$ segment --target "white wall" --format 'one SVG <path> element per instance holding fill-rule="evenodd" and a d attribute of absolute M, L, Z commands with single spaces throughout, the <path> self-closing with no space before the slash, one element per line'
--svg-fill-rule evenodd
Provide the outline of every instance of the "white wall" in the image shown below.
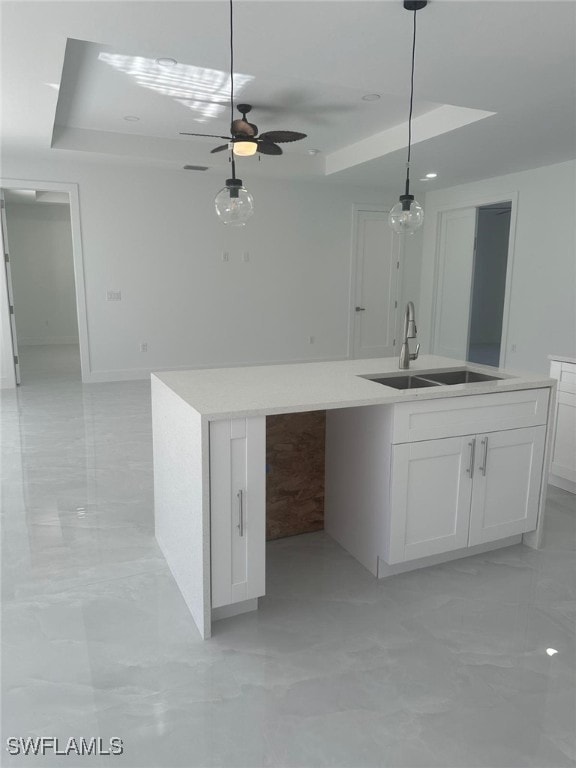
<path fill-rule="evenodd" d="M 422 318 L 419 325 L 419 333 L 424 351 L 429 351 L 434 278 L 435 244 L 434 224 L 438 210 L 474 205 L 479 198 L 484 198 L 483 202 L 505 200 L 517 195 L 518 201 L 507 349 L 505 365 L 513 369 L 547 373 L 549 366 L 547 358 L 550 353 L 576 355 L 576 160 L 559 164 L 485 180 L 479 182 L 427 193 L 425 201 L 426 219 L 424 231 L 420 300 Z"/>
<path fill-rule="evenodd" d="M 143 377 L 151 370 L 175 367 L 223 366 L 247 363 L 344 358 L 348 353 L 349 287 L 353 203 L 389 204 L 376 189 L 354 188 L 326 181 L 292 182 L 250 178 L 249 161 L 242 165 L 243 178 L 256 199 L 256 214 L 244 229 L 225 228 L 216 218 L 212 200 L 224 181 L 219 174 L 204 174 L 147 166 L 82 163 L 69 159 L 66 152 L 52 151 L 49 157 L 3 157 L 3 178 L 72 182 L 79 184 L 91 374 L 89 380 Z M 106 302 L 106 290 L 122 290 L 121 302 Z M 148 353 L 139 352 L 141 342 L 148 343 Z M 222 252 L 229 252 L 229 262 L 222 261 Z"/>
<path fill-rule="evenodd" d="M 77 321 L 69 205 L 42 203 L 6 203 L 7 228 L 11 259 L 16 324 L 18 345 L 67 344 L 78 343 L 78 328 Z"/>

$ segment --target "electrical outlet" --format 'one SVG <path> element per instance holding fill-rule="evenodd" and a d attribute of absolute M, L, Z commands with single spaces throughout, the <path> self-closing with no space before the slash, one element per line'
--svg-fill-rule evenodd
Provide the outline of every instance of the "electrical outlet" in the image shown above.
<path fill-rule="evenodd" d="M 308 337 L 308 343 L 310 344 L 314 344 L 315 340 L 315 337 L 311 335 L 311 336 Z"/>
<path fill-rule="evenodd" d="M 229 262 L 230 260 L 230 256 L 229 252 L 225 251 L 223 251 L 222 254 L 222 261 L 225 262 Z"/>
<path fill-rule="evenodd" d="M 514 353 L 517 351 L 517 346 L 516 344 L 512 344 L 511 347 L 511 352 Z"/>
<path fill-rule="evenodd" d="M 115 290 L 107 290 L 106 295 L 106 301 L 121 301 L 122 299 L 121 290 L 113 289 Z"/>
<path fill-rule="evenodd" d="M 247 263 L 248 262 L 250 261 L 250 255 L 249 251 L 245 251 L 243 254 L 243 261 Z"/>
<path fill-rule="evenodd" d="M 146 342 L 141 342 L 139 346 L 139 351 L 143 353 L 148 351 L 148 343 Z"/>

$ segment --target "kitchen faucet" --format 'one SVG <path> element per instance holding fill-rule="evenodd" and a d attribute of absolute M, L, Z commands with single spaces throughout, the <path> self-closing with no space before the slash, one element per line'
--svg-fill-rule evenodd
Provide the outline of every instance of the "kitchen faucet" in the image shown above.
<path fill-rule="evenodd" d="M 416 338 L 417 332 L 415 321 L 415 314 L 413 301 L 409 301 L 406 306 L 404 321 L 404 340 L 400 351 L 399 364 L 399 369 L 408 369 L 410 361 L 418 358 L 420 343 L 417 344 L 415 353 L 410 353 L 408 340 L 412 338 Z"/>

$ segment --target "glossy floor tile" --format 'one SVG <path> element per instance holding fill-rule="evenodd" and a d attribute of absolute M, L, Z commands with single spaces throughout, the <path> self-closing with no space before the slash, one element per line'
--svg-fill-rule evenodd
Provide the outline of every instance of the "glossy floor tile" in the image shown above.
<path fill-rule="evenodd" d="M 270 542 L 268 549 L 267 593 L 258 612 L 217 622 L 212 640 L 202 642 L 154 539 L 149 384 L 145 381 L 81 386 L 75 348 L 23 349 L 23 384 L 17 393 L 2 393 L 2 632 L 3 738 L 33 736 L 122 738 L 125 754 L 114 757 L 8 756 L 2 746 L 5 766 L 119 765 L 127 768 L 299 766 L 488 768 L 576 766 L 575 722 L 576 676 L 576 513 L 574 496 L 550 487 L 544 547 L 540 552 L 517 546 L 378 582 L 323 532 Z"/>

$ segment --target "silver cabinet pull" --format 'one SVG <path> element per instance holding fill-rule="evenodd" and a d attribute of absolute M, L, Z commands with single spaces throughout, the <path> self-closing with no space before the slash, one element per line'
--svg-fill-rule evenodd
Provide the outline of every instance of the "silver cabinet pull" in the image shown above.
<path fill-rule="evenodd" d="M 240 537 L 244 537 L 244 521 L 243 494 L 243 490 L 239 490 L 237 494 L 238 500 L 238 505 L 239 521 L 237 527 L 238 528 Z"/>
<path fill-rule="evenodd" d="M 486 476 L 487 461 L 488 445 L 488 437 L 486 436 L 480 441 L 484 448 L 482 464 L 480 467 L 480 471 L 481 471 L 483 476 Z"/>
<path fill-rule="evenodd" d="M 364 307 L 356 306 L 355 309 L 356 312 L 361 312 L 366 311 Z"/>
<path fill-rule="evenodd" d="M 473 476 L 474 468 L 475 446 L 476 444 L 476 437 L 470 442 L 468 443 L 470 450 L 470 454 L 469 465 L 466 471 L 472 479 Z"/>

